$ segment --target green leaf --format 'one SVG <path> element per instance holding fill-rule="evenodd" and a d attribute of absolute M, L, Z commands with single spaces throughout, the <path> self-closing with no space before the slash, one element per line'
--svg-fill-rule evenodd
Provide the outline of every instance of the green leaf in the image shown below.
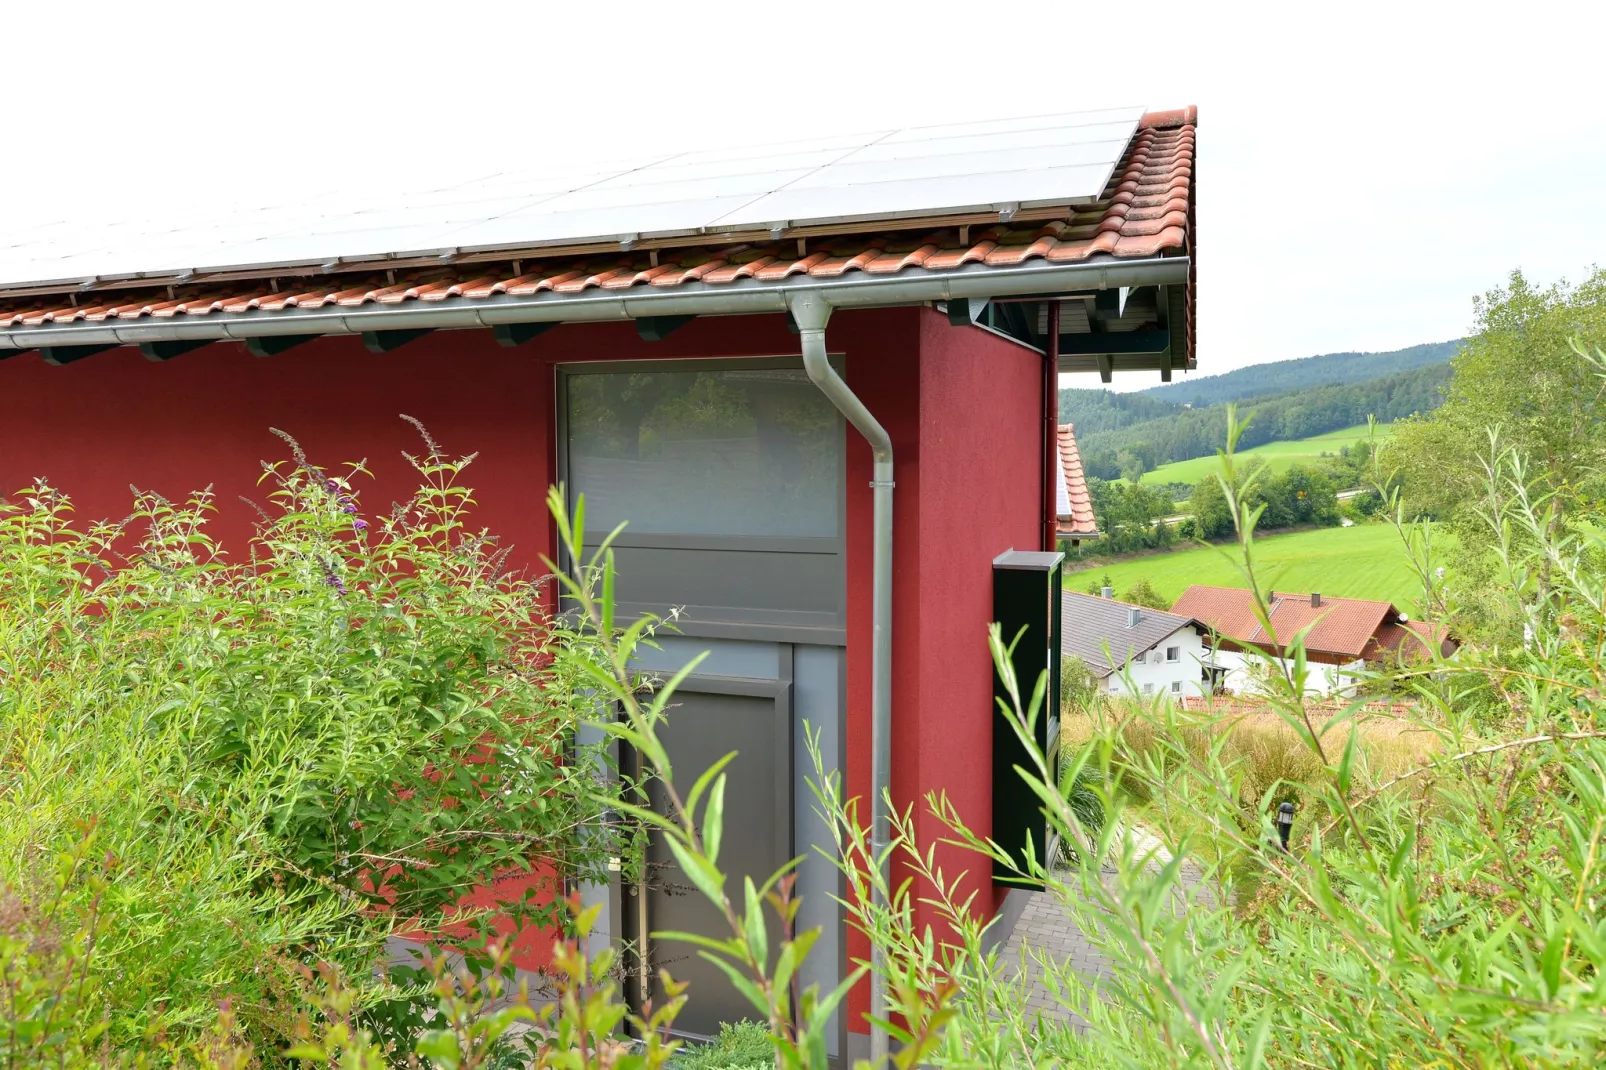
<path fill-rule="evenodd" d="M 718 967 L 731 981 L 733 985 L 767 1020 L 770 1016 L 772 1009 L 762 992 L 753 981 L 745 976 L 732 964 L 712 953 L 700 950 L 697 955 Z"/>
<path fill-rule="evenodd" d="M 573 553 L 578 560 L 584 550 L 585 516 L 586 507 L 585 494 L 576 495 L 570 531 L 570 536 Z"/>
<path fill-rule="evenodd" d="M 819 926 L 799 933 L 794 940 L 784 942 L 778 955 L 774 978 L 774 982 L 777 988 L 784 989 L 789 986 L 793 975 L 800 964 L 806 960 L 821 932 Z"/>
<path fill-rule="evenodd" d="M 754 960 L 762 964 L 768 964 L 768 934 L 763 912 L 763 906 L 751 877 L 747 875 L 744 879 L 744 928 L 748 946 Z"/>
<path fill-rule="evenodd" d="M 447 1070 L 453 1070 L 460 1065 L 461 1055 L 457 1039 L 451 1030 L 431 1030 L 419 1037 L 414 1046 L 415 1054 L 425 1057 Z"/>
<path fill-rule="evenodd" d="M 607 550 L 603 563 L 601 601 L 601 618 L 600 629 L 604 636 L 612 636 L 614 631 L 615 591 L 616 572 L 613 551 Z"/>
<path fill-rule="evenodd" d="M 685 804 L 688 815 L 695 817 L 698 802 L 710 783 L 730 762 L 737 754 L 736 750 L 726 754 L 707 768 L 694 784 L 686 798 Z"/>
<path fill-rule="evenodd" d="M 726 902 L 723 890 L 724 877 L 707 857 L 693 852 L 675 835 L 666 835 L 664 839 L 685 874 L 710 902 L 721 907 Z"/>
<path fill-rule="evenodd" d="M 717 863 L 722 841 L 723 827 L 723 810 L 727 775 L 721 773 L 717 778 L 710 793 L 702 825 L 702 838 L 709 861 Z"/>
<path fill-rule="evenodd" d="M 1339 793 L 1346 798 L 1349 794 L 1353 768 L 1360 733 L 1352 723 L 1337 771 L 1337 785 Z"/>
<path fill-rule="evenodd" d="M 817 1032 L 822 1035 L 831 1015 L 852 989 L 870 970 L 870 966 L 866 964 L 860 966 L 841 982 L 816 1005 L 809 1019 L 808 1026 L 811 1035 Z"/>
<path fill-rule="evenodd" d="M 1544 984 L 1546 997 L 1554 1000 L 1561 989 L 1561 969 L 1567 951 L 1571 926 L 1570 919 L 1562 921 L 1559 927 L 1552 930 L 1540 959 L 1540 974 Z"/>
<path fill-rule="evenodd" d="M 662 930 L 651 933 L 653 939 L 670 940 L 687 943 L 725 955 L 736 956 L 741 953 L 741 942 L 733 938 L 722 940 L 691 932 L 676 930 Z"/>
<path fill-rule="evenodd" d="M 683 830 L 667 817 L 650 809 L 638 806 L 613 797 L 605 793 L 595 793 L 593 798 L 643 822 L 662 829 L 677 836 L 683 834 Z"/>

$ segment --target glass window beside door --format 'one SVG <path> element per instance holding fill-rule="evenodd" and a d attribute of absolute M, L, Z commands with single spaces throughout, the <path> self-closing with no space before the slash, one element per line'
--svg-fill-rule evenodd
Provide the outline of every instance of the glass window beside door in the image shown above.
<path fill-rule="evenodd" d="M 633 518 L 652 517 L 650 531 L 663 534 L 833 538 L 838 535 L 843 437 L 839 415 L 800 369 L 751 369 L 574 373 L 567 388 L 568 466 L 572 491 L 585 494 L 589 529 L 606 530 Z"/>

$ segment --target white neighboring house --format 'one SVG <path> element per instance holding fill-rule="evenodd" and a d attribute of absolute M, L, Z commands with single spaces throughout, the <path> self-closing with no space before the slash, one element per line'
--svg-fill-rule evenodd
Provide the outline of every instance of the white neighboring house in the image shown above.
<path fill-rule="evenodd" d="M 1108 693 L 1146 699 L 1161 694 L 1177 698 L 1209 695 L 1211 686 L 1206 665 L 1209 652 L 1205 625 L 1192 618 L 1115 600 L 1107 587 L 1101 597 L 1066 591 L 1062 594 L 1061 656 L 1078 656 L 1099 680 L 1101 689 Z"/>

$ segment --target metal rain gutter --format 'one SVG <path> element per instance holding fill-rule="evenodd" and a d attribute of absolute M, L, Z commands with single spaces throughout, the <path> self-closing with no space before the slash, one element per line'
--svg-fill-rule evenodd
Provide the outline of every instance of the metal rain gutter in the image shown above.
<path fill-rule="evenodd" d="M 887 795 L 890 783 L 893 521 L 894 469 L 892 443 L 888 433 L 829 363 L 824 332 L 833 307 L 819 293 L 805 293 L 791 300 L 791 313 L 800 333 L 804 367 L 811 380 L 868 442 L 873 455 L 872 646 L 872 725 L 871 796 L 872 810 L 871 849 L 882 879 L 872 890 L 872 906 L 883 910 L 887 904 L 884 888 L 887 877 L 886 848 L 890 838 L 890 819 Z M 872 1020 L 889 1018 L 886 998 L 887 974 L 885 950 L 873 943 L 870 994 Z M 888 1034 L 881 1025 L 871 1024 L 871 1065 L 882 1066 L 888 1053 Z"/>
<path fill-rule="evenodd" d="M 344 334 L 406 329 L 471 329 L 518 323 L 619 321 L 651 316 L 770 314 L 787 313 L 794 299 L 816 293 L 835 309 L 923 304 L 954 299 L 1053 293 L 1127 286 L 1186 283 L 1189 260 L 1184 256 L 1125 261 L 1105 259 L 1065 265 L 1034 264 L 1011 267 L 972 266 L 938 273 L 907 269 L 895 277 L 855 275 L 833 279 L 799 278 L 778 283 L 686 284 L 654 293 L 645 287 L 621 292 L 591 291 L 573 295 L 548 292 L 532 296 L 453 299 L 429 307 L 419 300 L 393 306 L 371 304 L 352 310 L 337 308 L 235 313 L 215 312 L 202 316 L 145 317 L 137 320 L 16 327 L 0 330 L 0 351 L 74 345 L 124 345 L 160 341 L 241 340 L 285 335 Z"/>

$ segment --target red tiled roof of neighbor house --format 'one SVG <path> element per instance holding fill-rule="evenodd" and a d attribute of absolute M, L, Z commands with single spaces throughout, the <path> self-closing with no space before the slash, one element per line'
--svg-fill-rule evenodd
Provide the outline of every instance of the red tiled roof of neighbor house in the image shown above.
<path fill-rule="evenodd" d="M 618 246 L 477 253 L 445 268 L 433 257 L 421 262 L 397 261 L 377 269 L 325 274 L 319 268 L 262 270 L 250 278 L 195 279 L 170 286 L 132 285 L 70 294 L 0 297 L 0 329 L 28 326 L 220 316 L 252 312 L 483 299 L 501 295 L 671 288 L 695 283 L 710 287 L 783 280 L 799 276 L 826 280 L 850 274 L 889 275 L 911 268 L 939 271 L 1018 265 L 1035 260 L 1056 264 L 1083 261 L 1103 254 L 1117 259 L 1150 258 L 1187 249 L 1191 244 L 1196 108 L 1145 114 L 1098 202 L 1054 210 L 1059 218 L 1003 223 L 968 223 L 958 219 L 911 222 L 901 231 L 889 223 L 825 225 L 785 232 L 774 240 L 735 240 L 723 245 L 708 236 L 660 240 L 621 252 Z"/>
<path fill-rule="evenodd" d="M 1252 593 L 1245 589 L 1190 585 L 1171 610 L 1206 622 L 1227 647 L 1249 647 L 1275 651 L 1283 648 L 1300 630 L 1310 627 L 1303 642 L 1308 656 L 1324 660 L 1338 658 L 1348 661 L 1376 657 L 1383 651 L 1379 644 L 1379 629 L 1402 623 L 1400 611 L 1389 602 L 1299 594 L 1273 593 L 1270 597 L 1270 635 L 1255 614 Z"/>
<path fill-rule="evenodd" d="M 1444 625 L 1432 622 L 1418 621 L 1403 621 L 1385 625 L 1377 634 L 1378 643 L 1382 650 L 1393 653 L 1403 662 L 1411 663 L 1432 660 L 1435 650 L 1439 656 L 1448 657 L 1458 648 L 1458 644 Z"/>
<path fill-rule="evenodd" d="M 1072 425 L 1062 423 L 1058 427 L 1057 440 L 1061 487 L 1057 496 L 1058 520 L 1058 537 L 1066 539 L 1092 539 L 1099 535 L 1088 488 Z"/>

